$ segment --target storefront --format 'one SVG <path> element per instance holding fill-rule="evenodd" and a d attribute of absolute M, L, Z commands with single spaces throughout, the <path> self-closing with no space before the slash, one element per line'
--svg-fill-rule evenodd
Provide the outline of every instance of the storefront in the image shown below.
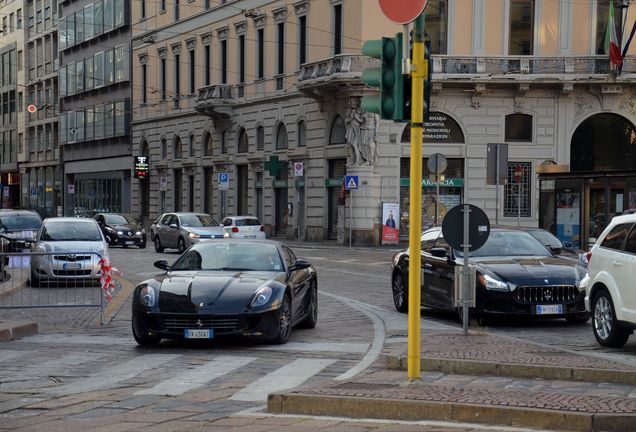
<path fill-rule="evenodd" d="M 29 168 L 22 176 L 23 180 L 22 201 L 24 207 L 32 209 L 36 211 L 43 217 L 62 216 L 62 201 L 63 193 L 62 189 L 63 179 L 62 169 L 59 165 L 55 167 L 49 167 Z"/>
<path fill-rule="evenodd" d="M 548 166 L 539 168 L 540 192 L 540 226 L 552 232 L 563 241 L 568 241 L 584 250 L 588 250 L 613 217 L 631 210 L 636 210 L 636 128 L 626 119 L 617 114 L 595 114 L 582 122 L 572 137 L 570 171 L 558 172 L 558 168 Z"/>

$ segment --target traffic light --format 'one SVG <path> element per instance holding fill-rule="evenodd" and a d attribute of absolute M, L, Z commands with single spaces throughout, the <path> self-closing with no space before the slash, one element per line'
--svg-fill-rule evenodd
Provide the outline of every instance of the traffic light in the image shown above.
<path fill-rule="evenodd" d="M 378 113 L 382 119 L 402 121 L 403 117 L 404 97 L 404 82 L 402 74 L 402 33 L 398 33 L 394 38 L 383 38 L 379 40 L 366 41 L 363 46 L 362 53 L 368 56 L 380 59 L 381 68 L 372 68 L 364 70 L 362 74 L 362 82 L 370 86 L 380 88 L 380 94 L 376 96 L 363 96 L 361 102 L 362 109 L 369 112 Z"/>
<path fill-rule="evenodd" d="M 425 44 L 424 42 L 425 55 L 427 70 L 427 77 L 424 83 L 424 120 L 426 123 L 429 119 L 430 99 L 432 88 L 432 76 L 431 45 L 430 35 L 426 35 Z M 403 93 L 404 95 L 403 120 L 407 121 L 411 121 L 411 100 L 412 94 L 411 79 L 411 75 L 405 76 L 403 85 L 404 89 Z"/>

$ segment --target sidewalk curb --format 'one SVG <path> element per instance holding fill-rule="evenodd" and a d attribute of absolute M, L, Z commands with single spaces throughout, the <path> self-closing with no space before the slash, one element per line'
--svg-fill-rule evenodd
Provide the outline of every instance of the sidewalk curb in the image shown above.
<path fill-rule="evenodd" d="M 545 410 L 528 408 L 498 407 L 465 403 L 455 403 L 385 398 L 332 396 L 304 394 L 300 392 L 291 394 L 272 394 L 268 396 L 267 408 L 269 413 L 325 416 L 416 421 L 429 420 L 450 421 L 520 427 L 529 427 L 542 429 L 581 432 L 623 432 L 631 429 L 636 421 L 636 415 L 608 414 L 596 414 Z"/>
<path fill-rule="evenodd" d="M 131 295 L 136 285 L 132 282 L 122 276 L 114 276 L 113 279 L 121 285 L 121 289 L 116 293 L 112 301 L 104 306 L 103 317 L 103 325 L 108 324 L 121 310 L 129 296 Z M 98 314 L 96 318 L 96 325 L 100 326 L 100 318 Z"/>
<path fill-rule="evenodd" d="M 15 340 L 38 333 L 38 326 L 36 322 L 30 321 L 17 321 L 13 322 L 0 323 L 0 342 L 6 342 L 10 341 Z"/>
<path fill-rule="evenodd" d="M 536 378 L 548 380 L 568 380 L 594 382 L 603 382 L 636 385 L 636 371 L 601 369 L 579 368 L 502 363 L 470 360 L 443 359 L 422 357 L 420 364 L 420 371 L 440 372 L 461 375 L 486 375 L 525 378 Z M 404 356 L 385 355 L 386 367 L 392 370 L 407 370 L 408 358 Z"/>

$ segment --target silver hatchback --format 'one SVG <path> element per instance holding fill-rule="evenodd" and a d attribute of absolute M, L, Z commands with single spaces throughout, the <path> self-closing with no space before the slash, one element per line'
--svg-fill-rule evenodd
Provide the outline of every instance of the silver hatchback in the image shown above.
<path fill-rule="evenodd" d="M 220 224 L 208 214 L 200 213 L 180 212 L 178 213 L 166 213 L 159 217 L 151 227 L 151 235 L 155 248 L 155 252 L 163 252 L 165 248 L 176 248 L 181 254 L 189 247 L 194 244 L 215 239 L 220 239 L 229 237 Z"/>

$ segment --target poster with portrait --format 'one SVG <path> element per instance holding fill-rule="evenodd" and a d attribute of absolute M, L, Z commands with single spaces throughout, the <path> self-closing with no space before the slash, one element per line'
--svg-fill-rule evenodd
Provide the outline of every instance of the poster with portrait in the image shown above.
<path fill-rule="evenodd" d="M 382 244 L 399 244 L 399 204 L 395 203 L 383 202 L 382 221 L 382 229 L 381 233 L 382 237 Z"/>
<path fill-rule="evenodd" d="M 576 247 L 580 247 L 580 192 L 569 189 L 557 190 L 556 229 L 556 236 L 562 241 L 569 241 Z"/>

